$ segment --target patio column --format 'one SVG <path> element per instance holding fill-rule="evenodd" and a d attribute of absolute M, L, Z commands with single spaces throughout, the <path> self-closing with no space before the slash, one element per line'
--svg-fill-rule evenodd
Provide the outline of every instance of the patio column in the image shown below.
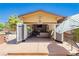
<path fill-rule="evenodd" d="M 60 34 L 62 35 L 62 40 L 61 40 L 63 43 L 64 39 L 64 33 Z"/>
<path fill-rule="evenodd" d="M 56 28 L 56 24 L 52 25 L 54 26 L 54 37 L 53 35 L 54 39 L 56 39 L 56 30 L 55 32 Z"/>
<path fill-rule="evenodd" d="M 24 40 L 26 40 L 28 36 L 27 31 L 27 26 L 28 25 L 24 24 L 24 31 L 23 29 L 24 33 Z"/>

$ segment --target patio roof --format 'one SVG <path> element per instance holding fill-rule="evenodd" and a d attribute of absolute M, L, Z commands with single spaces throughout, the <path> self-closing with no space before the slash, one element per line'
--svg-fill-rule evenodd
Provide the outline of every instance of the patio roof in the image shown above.
<path fill-rule="evenodd" d="M 24 14 L 19 16 L 20 19 L 24 21 L 22 22 L 29 22 L 27 23 L 32 22 L 39 22 L 40 21 L 44 23 L 45 22 L 46 23 L 50 22 L 48 23 L 55 22 L 56 22 L 60 20 L 64 19 L 64 16 L 60 16 L 53 13 L 47 12 L 43 10 L 38 10 L 36 11 Z"/>

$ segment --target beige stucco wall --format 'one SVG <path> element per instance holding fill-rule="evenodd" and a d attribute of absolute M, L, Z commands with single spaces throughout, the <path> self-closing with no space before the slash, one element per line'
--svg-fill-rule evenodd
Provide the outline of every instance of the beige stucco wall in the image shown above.
<path fill-rule="evenodd" d="M 33 22 L 40 23 L 38 22 L 44 23 L 45 22 L 56 23 L 59 17 L 60 16 L 57 16 L 53 14 L 47 13 L 43 11 L 38 11 L 30 14 L 28 14 L 21 16 L 20 15 L 20 19 L 24 21 L 22 22 L 29 22 L 27 23 L 31 22 Z"/>
<path fill-rule="evenodd" d="M 54 24 L 48 24 L 49 26 L 49 30 L 54 30 Z"/>

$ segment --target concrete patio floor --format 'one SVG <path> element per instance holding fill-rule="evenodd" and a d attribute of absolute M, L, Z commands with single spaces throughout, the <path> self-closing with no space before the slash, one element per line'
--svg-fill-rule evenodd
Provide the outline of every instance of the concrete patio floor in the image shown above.
<path fill-rule="evenodd" d="M 0 55 L 8 55 L 9 54 L 9 55 L 12 54 L 13 52 L 14 54 L 17 53 L 19 55 L 20 52 L 22 55 L 27 55 L 27 53 L 32 53 L 33 54 L 33 53 L 45 53 L 46 56 L 64 56 L 71 53 L 70 53 L 68 49 L 70 46 L 66 46 L 67 43 L 65 42 L 62 44 L 61 43 L 58 43 L 51 39 L 50 38 L 30 38 L 25 41 L 25 42 L 22 42 L 17 44 L 16 43 L 14 43 L 15 41 L 12 42 L 11 41 L 9 43 L 4 43 L 0 45 Z M 26 53 L 26 54 L 23 54 L 23 53 Z M 30 54 L 28 54 L 29 56 Z M 40 56 L 42 56 L 42 54 Z M 12 44 L 11 43 L 12 43 Z M 14 43 L 14 44 L 13 43 Z M 66 43 L 66 44 L 65 43 Z M 73 52 L 74 52 L 74 51 Z M 39 56 L 39 55 L 38 56 Z"/>
<path fill-rule="evenodd" d="M 4 43 L 0 45 L 0 55 L 7 55 L 9 53 L 48 53 L 48 49 L 47 48 L 48 44 L 49 44 L 53 41 L 51 39 L 47 38 L 31 38 L 27 40 L 25 41 L 27 42 L 22 42 L 17 44 L 13 44 L 14 42 L 12 39 L 13 42 L 10 41 L 9 43 Z M 12 44 L 11 45 L 11 43 L 12 43 Z"/>

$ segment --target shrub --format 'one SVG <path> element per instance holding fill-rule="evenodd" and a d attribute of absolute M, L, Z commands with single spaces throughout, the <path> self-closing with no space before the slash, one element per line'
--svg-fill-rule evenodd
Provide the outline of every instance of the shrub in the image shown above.
<path fill-rule="evenodd" d="M 77 30 L 76 28 L 73 32 L 73 37 L 74 41 L 79 42 L 79 27 Z"/>
<path fill-rule="evenodd" d="M 0 23 L 0 31 L 2 31 L 5 26 L 5 24 L 4 23 Z"/>

